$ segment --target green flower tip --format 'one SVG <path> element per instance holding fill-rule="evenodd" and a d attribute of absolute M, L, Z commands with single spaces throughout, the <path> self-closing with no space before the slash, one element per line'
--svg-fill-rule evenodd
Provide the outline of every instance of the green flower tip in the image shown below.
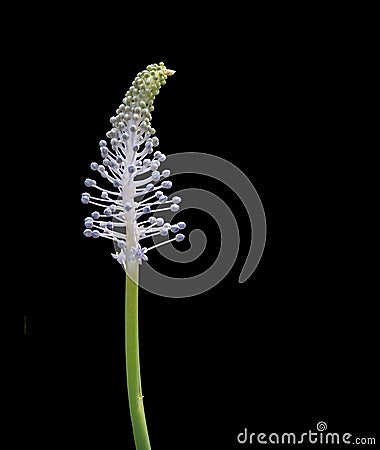
<path fill-rule="evenodd" d="M 116 138 L 120 130 L 124 129 L 127 122 L 133 118 L 137 123 L 141 121 L 141 125 L 138 130 L 138 135 L 146 129 L 150 134 L 154 134 L 155 130 L 151 126 L 151 113 L 154 109 L 153 104 L 155 98 L 158 94 L 162 85 L 165 85 L 167 77 L 173 75 L 176 71 L 166 68 L 162 61 L 158 64 L 154 64 L 148 65 L 146 69 L 138 73 L 130 88 L 126 93 L 121 104 L 116 111 L 116 115 L 111 117 L 110 121 L 113 126 L 112 130 L 107 133 L 107 137 L 112 138 Z"/>

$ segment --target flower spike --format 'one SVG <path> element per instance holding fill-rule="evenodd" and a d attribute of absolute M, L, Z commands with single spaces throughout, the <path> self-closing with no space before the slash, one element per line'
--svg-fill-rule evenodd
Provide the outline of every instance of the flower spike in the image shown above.
<path fill-rule="evenodd" d="M 164 219 L 155 216 L 158 212 L 167 211 L 178 212 L 181 198 L 177 196 L 170 198 L 162 191 L 172 188 L 172 182 L 166 179 L 170 174 L 170 170 L 166 169 L 160 172 L 158 167 L 166 160 L 166 156 L 155 148 L 160 144 L 151 123 L 154 100 L 162 85 L 166 84 L 167 77 L 176 73 L 160 63 L 151 65 L 138 74 L 114 115 L 110 120 L 112 127 L 106 134 L 109 141 L 101 140 L 99 144 L 102 164 L 93 161 L 90 165 L 91 170 L 98 173 L 113 186 L 109 189 L 101 188 L 94 179 L 88 178 L 84 181 L 85 187 L 97 190 L 99 195 L 93 195 L 87 192 L 83 193 L 81 199 L 82 203 L 94 205 L 100 209 L 91 213 L 91 217 L 87 217 L 84 222 L 85 226 L 84 236 L 96 238 L 101 237 L 114 241 L 118 250 L 112 256 L 126 269 L 126 261 L 136 261 L 140 264 L 148 259 L 146 253 L 154 248 L 173 241 L 181 242 L 184 238 L 184 234 L 175 234 L 186 227 L 184 221 L 176 224 L 165 223 Z M 141 247 L 140 242 L 147 237 L 159 236 L 168 237 L 171 232 L 175 236 L 149 248 Z"/>

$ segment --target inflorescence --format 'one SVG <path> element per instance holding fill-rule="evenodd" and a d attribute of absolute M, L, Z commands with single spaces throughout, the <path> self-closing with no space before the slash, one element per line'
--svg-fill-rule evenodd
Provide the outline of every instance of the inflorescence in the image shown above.
<path fill-rule="evenodd" d="M 174 72 L 165 68 L 164 63 L 150 65 L 138 74 L 117 110 L 115 116 L 110 119 L 113 128 L 106 133 L 110 146 L 104 139 L 99 142 L 102 164 L 94 162 L 90 164 L 91 169 L 109 181 L 114 186 L 112 190 L 99 187 L 96 181 L 87 177 L 85 186 L 99 191 L 99 196 L 94 196 L 87 192 L 83 193 L 81 199 L 82 203 L 95 205 L 101 209 L 85 219 L 84 236 L 94 238 L 103 237 L 115 241 L 118 250 L 112 256 L 125 268 L 128 261 L 136 261 L 140 264 L 148 259 L 146 254 L 149 250 L 173 241 L 183 241 L 184 235 L 178 232 L 186 227 L 184 221 L 174 224 L 166 223 L 162 217 L 155 217 L 156 213 L 167 211 L 178 212 L 181 198 L 177 196 L 169 198 L 163 191 L 172 188 L 172 182 L 167 180 L 171 170 L 158 171 L 160 164 L 166 160 L 166 155 L 154 149 L 160 144 L 151 123 L 154 99 L 161 87 Z M 169 237 L 169 233 L 175 233 L 174 237 L 148 248 L 140 246 L 140 241 L 153 236 Z"/>

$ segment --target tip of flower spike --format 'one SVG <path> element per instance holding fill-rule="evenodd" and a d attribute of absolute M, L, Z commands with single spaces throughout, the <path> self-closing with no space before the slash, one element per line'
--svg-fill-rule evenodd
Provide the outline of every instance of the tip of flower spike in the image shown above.
<path fill-rule="evenodd" d="M 166 76 L 171 76 L 175 74 L 177 72 L 174 70 L 168 69 L 164 69 L 163 72 Z"/>

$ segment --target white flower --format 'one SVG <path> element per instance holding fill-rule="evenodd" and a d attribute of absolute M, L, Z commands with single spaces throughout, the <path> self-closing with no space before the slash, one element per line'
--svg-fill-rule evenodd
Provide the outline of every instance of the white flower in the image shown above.
<path fill-rule="evenodd" d="M 175 234 L 186 227 L 184 221 L 174 224 L 166 223 L 162 217 L 155 217 L 156 213 L 169 210 L 177 213 L 182 198 L 175 196 L 170 198 L 162 192 L 172 187 L 172 183 L 166 179 L 170 174 L 170 170 L 159 171 L 160 164 L 167 158 L 163 153 L 155 150 L 160 141 L 154 136 L 155 130 L 151 126 L 151 113 L 153 109 L 153 102 L 161 87 L 174 72 L 165 68 L 164 63 L 149 65 L 145 71 L 139 73 L 126 94 L 123 102 L 116 111 L 116 115 L 110 119 L 113 128 L 105 134 L 110 140 L 110 147 L 105 140 L 99 142 L 102 164 L 92 162 L 90 166 L 92 170 L 98 173 L 112 184 L 113 188 L 109 190 L 98 186 L 96 181 L 87 177 L 85 181 L 86 187 L 98 190 L 100 196 L 94 196 L 87 192 L 82 194 L 82 203 L 98 206 L 101 210 L 92 212 L 91 216 L 86 218 L 84 234 L 87 237 L 103 237 L 115 241 L 119 250 L 113 256 L 125 269 L 127 261 L 136 261 L 140 264 L 147 259 L 146 253 L 153 248 L 175 240 L 181 242 L 184 238 L 184 234 Z M 174 232 L 174 237 L 149 248 L 141 247 L 140 240 L 159 235 L 165 237 Z"/>

